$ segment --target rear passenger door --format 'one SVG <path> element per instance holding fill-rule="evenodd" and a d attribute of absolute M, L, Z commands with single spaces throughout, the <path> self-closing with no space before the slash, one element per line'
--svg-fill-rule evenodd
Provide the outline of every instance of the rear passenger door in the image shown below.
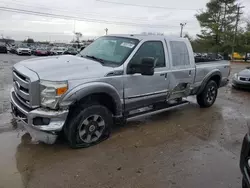
<path fill-rule="evenodd" d="M 181 40 L 179 40 L 174 41 L 167 41 L 170 52 L 171 69 L 171 73 L 169 74 L 170 78 L 170 83 L 169 87 L 171 94 L 170 99 L 175 98 L 188 96 L 190 92 L 190 89 L 194 83 L 195 71 L 194 57 L 190 57 L 189 53 L 190 54 L 194 53 L 189 51 L 192 50 L 191 46 L 188 42 Z"/>

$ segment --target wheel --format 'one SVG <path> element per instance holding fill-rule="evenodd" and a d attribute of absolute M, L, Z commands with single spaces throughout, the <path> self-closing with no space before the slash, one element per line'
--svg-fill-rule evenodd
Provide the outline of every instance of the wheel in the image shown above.
<path fill-rule="evenodd" d="M 250 188 L 246 186 L 248 185 L 247 184 L 244 178 L 242 178 L 242 188 Z"/>
<path fill-rule="evenodd" d="M 217 97 L 218 89 L 218 87 L 215 81 L 211 80 L 207 83 L 207 84 L 202 92 L 198 95 L 197 96 L 197 101 L 200 106 L 201 107 L 205 108 L 209 107 L 213 105 Z"/>
<path fill-rule="evenodd" d="M 64 131 L 65 135 L 67 138 L 71 147 L 74 148 L 83 148 L 92 146 L 105 140 L 109 137 L 113 123 L 113 120 L 111 112 L 104 106 L 97 104 L 90 104 L 86 105 L 82 105 L 78 106 L 75 108 L 73 110 L 70 114 L 69 120 L 65 127 Z"/>

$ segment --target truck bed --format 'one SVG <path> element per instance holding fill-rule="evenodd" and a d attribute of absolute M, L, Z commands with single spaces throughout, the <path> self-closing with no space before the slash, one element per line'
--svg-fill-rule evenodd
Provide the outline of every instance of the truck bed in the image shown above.
<path fill-rule="evenodd" d="M 210 61 L 198 62 L 195 62 L 196 65 L 205 64 L 219 63 L 223 62 L 221 61 L 226 61 L 224 60 L 214 60 Z"/>
<path fill-rule="evenodd" d="M 212 72 L 218 70 L 221 74 L 222 79 L 227 78 L 230 71 L 230 65 L 229 61 L 222 60 L 220 61 L 216 61 L 202 62 L 196 63 L 196 72 L 195 83 L 199 84 L 200 83 L 201 83 L 206 76 Z"/>

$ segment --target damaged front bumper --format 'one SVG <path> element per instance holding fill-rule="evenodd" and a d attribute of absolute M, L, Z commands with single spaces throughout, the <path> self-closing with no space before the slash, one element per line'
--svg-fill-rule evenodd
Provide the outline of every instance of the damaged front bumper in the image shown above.
<path fill-rule="evenodd" d="M 21 122 L 25 128 L 30 134 L 32 138 L 38 141 L 41 141 L 48 144 L 53 144 L 56 140 L 58 136 L 58 133 L 62 130 L 67 118 L 68 112 L 68 110 L 58 110 L 58 111 L 41 108 L 31 109 L 26 106 L 19 101 L 15 94 L 14 90 L 11 90 L 10 97 L 11 95 L 11 105 L 13 118 L 19 122 Z"/>

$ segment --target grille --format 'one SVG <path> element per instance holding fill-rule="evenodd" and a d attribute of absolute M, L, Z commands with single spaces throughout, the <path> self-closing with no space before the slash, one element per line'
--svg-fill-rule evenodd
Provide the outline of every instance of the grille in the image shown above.
<path fill-rule="evenodd" d="M 32 109 L 34 109 L 40 106 L 40 91 L 39 78 L 37 74 L 33 71 L 19 64 L 15 64 L 13 68 L 13 85 L 15 93 L 16 98 L 23 104 L 28 107 Z"/>
<path fill-rule="evenodd" d="M 17 71 L 15 70 L 13 70 L 13 84 L 16 96 L 19 100 L 21 102 L 25 105 L 29 107 L 30 107 L 30 91 L 29 93 L 30 86 L 30 82 L 29 78 L 23 75 Z"/>
<path fill-rule="evenodd" d="M 242 77 L 238 78 L 242 81 L 246 81 L 250 82 L 250 78 Z"/>

